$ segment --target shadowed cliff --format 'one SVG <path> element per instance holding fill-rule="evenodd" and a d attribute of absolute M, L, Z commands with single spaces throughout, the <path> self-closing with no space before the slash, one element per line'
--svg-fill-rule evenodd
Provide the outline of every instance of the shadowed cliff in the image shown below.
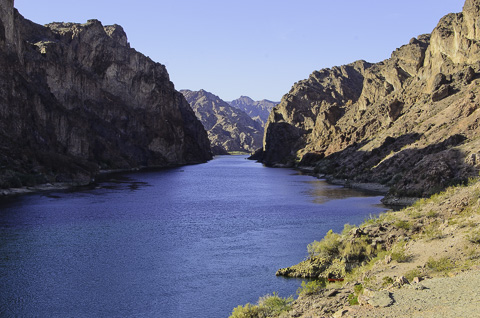
<path fill-rule="evenodd" d="M 124 30 L 119 25 L 103 26 L 98 20 L 89 20 L 86 24 L 68 23 L 52 23 L 45 26 L 38 25 L 25 19 L 14 9 L 12 0 L 0 0 L 0 66 L 2 70 L 0 77 L 0 187 L 15 187 L 50 182 L 70 182 L 87 183 L 102 169 L 129 169 L 148 166 L 164 167 L 174 165 L 204 162 L 212 157 L 206 132 L 183 96 L 175 90 L 163 65 L 156 63 L 130 47 Z"/>

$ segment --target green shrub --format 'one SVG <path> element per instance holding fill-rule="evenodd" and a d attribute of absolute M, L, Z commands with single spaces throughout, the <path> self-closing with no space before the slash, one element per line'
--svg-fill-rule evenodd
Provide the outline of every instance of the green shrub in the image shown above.
<path fill-rule="evenodd" d="M 278 294 L 274 292 L 272 295 L 267 295 L 260 298 L 259 303 L 259 307 L 264 309 L 268 316 L 274 316 L 278 315 L 283 312 L 289 311 L 291 309 L 291 305 L 293 301 L 293 297 L 283 298 L 278 296 Z"/>
<path fill-rule="evenodd" d="M 293 297 L 283 298 L 278 296 L 278 294 L 274 292 L 272 295 L 267 295 L 260 298 L 257 305 L 252 305 L 248 303 L 244 306 L 239 305 L 235 308 L 229 318 L 261 318 L 278 316 L 283 312 L 289 311 L 291 309 L 291 305 L 293 301 Z"/>
<path fill-rule="evenodd" d="M 339 234 L 335 233 L 330 229 L 321 241 L 315 241 L 309 244 L 307 248 L 310 257 L 318 257 L 331 258 L 339 253 L 339 249 L 341 245 L 341 237 Z"/>
<path fill-rule="evenodd" d="M 356 294 L 351 294 L 348 296 L 348 300 L 349 304 L 353 306 L 353 305 L 357 305 L 359 304 L 358 300 L 358 296 L 354 295 Z"/>
<path fill-rule="evenodd" d="M 244 307 L 240 305 L 235 308 L 230 316 L 230 318 L 251 318 L 264 317 L 260 315 L 261 313 L 259 306 L 249 304 L 248 302 Z"/>
<path fill-rule="evenodd" d="M 342 250 L 342 256 L 349 260 L 355 259 L 358 260 L 363 260 L 369 258 L 374 255 L 377 251 L 374 246 L 373 246 L 367 242 L 367 237 L 361 237 L 354 240 L 348 241 L 345 245 Z"/>
<path fill-rule="evenodd" d="M 447 272 L 453 269 L 454 265 L 448 257 L 443 257 L 437 260 L 433 259 L 433 257 L 430 257 L 426 264 L 427 268 L 428 268 L 436 272 Z"/>
<path fill-rule="evenodd" d="M 298 288 L 297 293 L 299 295 L 307 295 L 319 293 L 320 291 L 326 287 L 326 280 L 324 279 L 320 279 L 316 280 L 307 282 L 302 280 L 301 287 Z"/>
<path fill-rule="evenodd" d="M 410 260 L 411 256 L 412 255 L 407 254 L 404 247 L 402 246 L 398 246 L 397 244 L 392 250 L 391 254 L 392 260 L 399 262 L 397 263 L 407 262 Z"/>
<path fill-rule="evenodd" d="M 473 230 L 473 231 L 469 233 L 466 237 L 469 241 L 476 244 L 480 244 L 480 230 Z"/>
<path fill-rule="evenodd" d="M 362 294 L 364 290 L 364 288 L 362 284 L 356 284 L 354 287 L 354 292 L 357 296 Z"/>
<path fill-rule="evenodd" d="M 382 278 L 382 286 L 385 287 L 390 285 L 393 284 L 394 281 L 392 277 L 386 276 Z"/>
<path fill-rule="evenodd" d="M 409 222 L 405 220 L 399 220 L 394 223 L 394 225 L 395 227 L 406 230 L 410 230 L 411 226 L 410 222 Z"/>
<path fill-rule="evenodd" d="M 443 232 L 439 229 L 440 223 L 439 221 L 434 221 L 425 227 L 423 233 L 425 236 L 427 240 L 431 240 L 440 239 L 444 237 L 444 236 Z"/>
<path fill-rule="evenodd" d="M 418 269 L 413 269 L 407 272 L 406 272 L 404 276 L 410 281 L 411 281 L 416 277 L 421 277 L 423 276 L 420 270 Z"/>
<path fill-rule="evenodd" d="M 341 234 L 344 235 L 348 235 L 351 230 L 356 228 L 356 226 L 355 225 L 351 225 L 347 223 L 345 224 L 344 225 L 344 229 L 343 229 Z"/>

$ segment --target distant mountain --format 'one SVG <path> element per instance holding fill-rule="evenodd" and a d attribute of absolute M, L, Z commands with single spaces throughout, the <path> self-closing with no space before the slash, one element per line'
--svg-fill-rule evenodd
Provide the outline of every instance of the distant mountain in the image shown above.
<path fill-rule="evenodd" d="M 232 106 L 242 110 L 255 120 L 261 123 L 262 127 L 264 127 L 269 115 L 271 111 L 279 102 L 275 102 L 268 100 L 264 99 L 260 101 L 255 101 L 247 96 L 241 96 L 241 97 L 232 101 L 228 103 Z"/>
<path fill-rule="evenodd" d="M 204 90 L 196 91 L 180 90 L 190 104 L 197 117 L 202 123 L 207 131 L 211 143 L 213 154 L 225 154 L 238 151 L 250 153 L 262 147 L 263 135 L 263 127 L 259 122 L 254 120 L 242 110 L 231 106 L 217 96 Z"/>

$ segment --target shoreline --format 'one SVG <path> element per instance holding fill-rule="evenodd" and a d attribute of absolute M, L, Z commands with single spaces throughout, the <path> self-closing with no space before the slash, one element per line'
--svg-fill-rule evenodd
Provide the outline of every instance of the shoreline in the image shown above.
<path fill-rule="evenodd" d="M 393 196 L 388 194 L 390 188 L 379 183 L 370 182 L 372 183 L 357 182 L 346 179 L 341 179 L 335 178 L 329 175 L 314 173 L 314 167 L 301 166 L 294 169 L 312 176 L 319 179 L 324 179 L 329 183 L 335 185 L 340 185 L 346 188 L 354 189 L 367 192 L 375 193 L 383 195 L 381 202 L 386 206 L 395 208 L 400 207 L 407 207 L 413 205 L 417 201 L 421 199 L 417 197 L 399 197 Z M 288 166 L 276 166 L 274 167 L 281 168 L 288 168 Z"/>
<path fill-rule="evenodd" d="M 102 182 L 109 179 L 112 176 L 116 174 L 125 174 L 146 171 L 160 171 L 160 170 L 176 168 L 189 165 L 195 165 L 204 163 L 206 162 L 195 162 L 187 164 L 179 164 L 164 166 L 145 166 L 126 169 L 99 170 L 91 180 L 87 182 L 76 181 L 68 182 L 62 182 L 48 183 L 31 186 L 25 186 L 18 188 L 10 188 L 0 189 L 0 199 L 9 197 L 42 192 L 66 190 L 91 186 L 98 182 Z"/>
<path fill-rule="evenodd" d="M 78 187 L 83 187 L 91 185 L 94 182 L 84 183 L 68 183 L 65 182 L 61 183 L 50 183 L 33 186 L 26 186 L 19 188 L 14 188 L 0 189 L 0 198 L 4 198 L 14 196 L 29 194 L 41 192 L 53 191 L 62 190 L 67 190 L 72 189 Z"/>

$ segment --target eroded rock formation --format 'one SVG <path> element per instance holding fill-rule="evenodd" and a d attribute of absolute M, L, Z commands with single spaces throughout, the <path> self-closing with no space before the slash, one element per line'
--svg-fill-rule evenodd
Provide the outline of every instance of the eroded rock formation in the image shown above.
<path fill-rule="evenodd" d="M 98 20 L 89 20 L 86 24 L 68 23 L 52 23 L 43 27 L 23 18 L 13 7 L 13 0 L 0 0 L 0 118 L 0 187 L 11 187 L 49 182 L 74 182 L 87 183 L 100 169 L 128 169 L 146 166 L 165 166 L 203 162 L 211 158 L 209 142 L 205 131 L 181 93 L 176 91 L 164 66 L 130 48 L 125 32 L 119 25 L 103 26 Z"/>
<path fill-rule="evenodd" d="M 479 134 L 480 106 L 480 31 L 480 0 L 467 0 L 462 13 L 445 15 L 431 34 L 419 36 L 393 52 L 390 58 L 382 62 L 373 64 L 363 61 L 313 72 L 308 79 L 297 82 L 270 115 L 265 131 L 263 161 L 271 165 L 279 164 L 315 166 L 317 172 L 341 179 L 346 179 L 358 182 L 378 182 L 390 187 L 390 193 L 399 196 L 424 196 L 442 189 L 451 184 L 461 182 L 472 176 L 478 176 L 479 164 L 477 158 L 480 151 Z"/>
<path fill-rule="evenodd" d="M 241 152 L 250 153 L 262 147 L 263 128 L 260 123 L 254 120 L 243 111 L 230 105 L 215 95 L 204 90 L 197 91 L 181 90 L 207 131 L 212 147 L 214 154 L 227 154 L 230 152 Z"/>

